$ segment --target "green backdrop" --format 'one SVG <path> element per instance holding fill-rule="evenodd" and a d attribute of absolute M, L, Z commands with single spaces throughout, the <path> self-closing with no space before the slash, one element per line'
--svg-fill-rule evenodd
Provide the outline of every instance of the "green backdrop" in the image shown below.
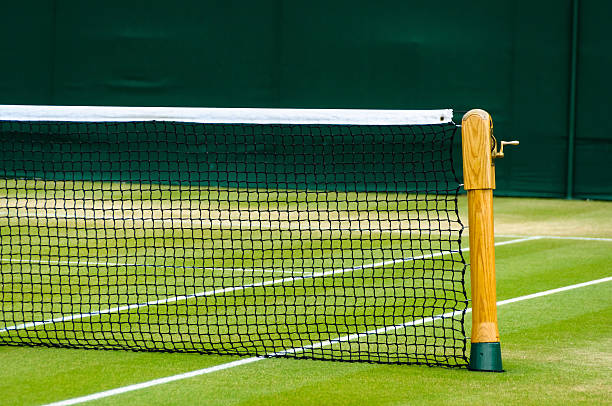
<path fill-rule="evenodd" d="M 164 106 L 376 108 L 406 109 L 451 107 L 460 112 L 480 106 L 493 114 L 497 139 L 520 139 L 521 146 L 509 152 L 497 166 L 498 194 L 512 195 L 612 199 L 612 122 L 607 116 L 612 85 L 607 75 L 612 71 L 612 40 L 607 23 L 612 12 L 612 3 L 604 1 L 553 0 L 531 1 L 521 0 L 454 2 L 361 1 L 200 1 L 108 1 L 98 4 L 73 0 L 46 0 L 3 3 L 3 22 L 0 26 L 0 104 L 123 105 Z M 575 76 L 575 103 L 571 103 L 572 72 Z M 569 139 L 572 132 L 575 136 L 571 153 Z M 576 36 L 572 36 L 573 21 L 577 21 Z M 572 66 L 572 55 L 576 55 L 575 70 Z"/>

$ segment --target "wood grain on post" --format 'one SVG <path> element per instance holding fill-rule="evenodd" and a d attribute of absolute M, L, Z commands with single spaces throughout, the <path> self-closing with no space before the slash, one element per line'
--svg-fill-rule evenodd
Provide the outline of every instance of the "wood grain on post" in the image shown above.
<path fill-rule="evenodd" d="M 495 175 L 492 157 L 492 123 L 490 115 L 486 111 L 477 109 L 470 111 L 464 115 L 462 122 L 462 139 L 464 186 L 468 195 L 468 207 L 471 274 L 472 308 L 472 326 L 471 343 L 499 343 L 499 336 L 497 316 L 493 219 L 493 207 L 492 192 L 495 187 Z"/>

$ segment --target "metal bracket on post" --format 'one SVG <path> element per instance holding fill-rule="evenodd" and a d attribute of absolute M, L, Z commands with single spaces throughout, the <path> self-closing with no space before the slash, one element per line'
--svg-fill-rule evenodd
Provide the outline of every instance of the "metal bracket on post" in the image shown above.
<path fill-rule="evenodd" d="M 505 145 L 519 145 L 519 141 L 516 140 L 512 141 L 501 141 L 499 151 L 497 151 L 497 141 L 493 135 L 492 136 L 493 141 L 492 154 L 492 159 L 503 158 L 504 156 L 504 152 L 503 150 Z"/>

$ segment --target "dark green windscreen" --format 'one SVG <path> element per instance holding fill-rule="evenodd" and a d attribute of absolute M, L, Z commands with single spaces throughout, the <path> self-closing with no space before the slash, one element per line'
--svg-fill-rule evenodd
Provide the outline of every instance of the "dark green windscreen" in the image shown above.
<path fill-rule="evenodd" d="M 581 2 L 580 15 L 580 46 L 578 54 L 578 71 L 577 108 L 574 195 L 579 198 L 612 199 L 612 121 L 610 117 L 612 110 L 611 96 L 612 92 L 612 83 L 609 78 L 612 73 L 612 36 L 610 32 L 609 16 L 612 15 L 612 2 Z"/>
<path fill-rule="evenodd" d="M 439 3 L 387 1 L 330 1 L 288 2 L 265 0 L 256 2 L 187 0 L 175 3 L 157 0 L 126 2 L 111 0 L 99 5 L 73 0 L 50 0 L 31 3 L 14 1 L 4 5 L 0 44 L 4 62 L 0 65 L 0 104 L 262 107 L 426 109 L 451 107 L 460 112 L 479 107 L 493 114 L 497 139 L 520 139 L 521 146 L 509 151 L 497 167 L 498 195 L 566 197 L 567 189 L 572 27 L 572 0 L 553 1 L 445 2 Z M 612 14 L 611 2 L 580 2 L 578 40 L 576 129 L 573 194 L 579 198 L 612 199 L 612 160 L 606 158 L 612 150 L 612 125 L 606 114 L 609 106 L 612 36 L 608 35 L 607 16 Z"/>

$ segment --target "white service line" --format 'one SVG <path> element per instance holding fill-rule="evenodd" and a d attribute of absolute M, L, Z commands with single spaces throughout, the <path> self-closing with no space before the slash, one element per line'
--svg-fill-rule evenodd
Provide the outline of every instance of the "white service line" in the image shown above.
<path fill-rule="evenodd" d="M 510 299 L 502 300 L 497 302 L 498 306 L 517 302 L 540 297 L 575 289 L 601 283 L 608 282 L 612 281 L 612 276 L 599 279 L 576 284 L 549 290 L 544 291 L 532 294 L 522 296 Z"/>
<path fill-rule="evenodd" d="M 307 346 L 288 349 L 283 351 L 269 354 L 265 357 L 251 357 L 202 369 L 140 383 L 100 392 L 85 396 L 70 399 L 45 405 L 46 406 L 65 406 L 77 404 L 109 397 L 146 388 L 207 374 L 243 365 L 263 360 L 270 357 L 299 353 L 309 349 L 326 347 L 338 343 L 354 340 L 368 335 L 379 334 L 411 326 L 429 323 L 440 319 L 453 317 L 463 312 L 455 311 L 436 316 L 416 320 L 398 325 L 384 327 L 374 330 L 342 336 L 335 339 L 318 342 Z M 612 281 L 612 276 L 595 280 L 517 297 L 496 302 L 499 306 L 554 294 L 596 284 Z M 469 313 L 473 310 L 469 308 L 464 313 Z"/>
<path fill-rule="evenodd" d="M 279 279 L 275 279 L 249 284 L 199 292 L 188 295 L 183 295 L 154 300 L 142 303 L 119 306 L 87 313 L 83 313 L 64 315 L 50 319 L 19 324 L 6 327 L 0 329 L 0 334 L 16 330 L 20 330 L 37 327 L 45 325 L 79 320 L 101 315 L 133 310 L 138 308 L 179 302 L 201 297 L 205 297 L 220 294 L 245 290 L 246 289 L 286 283 L 292 281 L 331 276 L 364 269 L 372 269 L 404 262 L 437 257 L 459 252 L 457 251 L 443 251 L 430 254 L 426 254 L 414 257 L 389 260 L 355 267 L 338 269 L 305 275 L 300 275 Z M 499 246 L 528 241 L 538 239 L 538 237 L 529 237 L 496 243 L 495 245 Z M 463 248 L 460 252 L 468 252 L 470 248 Z"/>
<path fill-rule="evenodd" d="M 54 260 L 32 259 L 6 258 L 0 258 L 0 262 L 9 263 L 20 263 L 44 265 L 58 265 L 81 266 L 93 266 L 116 267 L 126 266 L 127 267 L 144 267 L 161 268 L 184 269 L 190 269 L 210 271 L 236 271 L 252 273 L 256 273 L 260 272 L 265 273 L 294 273 L 296 272 L 283 270 L 269 269 L 247 268 L 202 267 L 155 264 L 121 263 L 95 261 L 85 258 L 81 258 L 77 260 Z"/>
<path fill-rule="evenodd" d="M 494 243 L 495 246 L 499 246 L 528 241 L 537 240 L 542 238 L 544 237 L 536 236 L 531 236 L 527 237 L 523 237 L 512 240 L 499 242 Z M 465 251 L 469 251 L 469 248 L 466 248 Z"/>
<path fill-rule="evenodd" d="M 6 327 L 0 329 L 0 334 L 15 330 L 19 330 L 31 328 L 49 324 L 59 323 L 88 318 L 104 314 L 115 313 L 137 309 L 142 307 L 159 305 L 184 301 L 195 298 L 210 296 L 231 292 L 241 291 L 246 289 L 286 283 L 287 282 L 314 278 L 319 277 L 326 277 L 364 269 L 371 269 L 413 260 L 426 259 L 446 255 L 457 251 L 445 251 L 431 254 L 427 254 L 415 257 L 396 259 L 390 260 L 348 268 L 337 269 L 329 271 L 269 280 L 255 283 L 212 290 L 199 292 L 188 295 L 183 295 L 154 300 L 146 302 L 114 307 L 87 313 L 64 315 L 54 318 L 41 321 L 30 322 Z"/>
<path fill-rule="evenodd" d="M 202 369 L 145 382 L 102 392 L 96 393 L 90 395 L 58 402 L 47 405 L 48 406 L 64 406 L 87 402 L 120 394 L 172 382 L 222 370 L 262 360 L 265 358 L 255 357 L 251 357 Z"/>
<path fill-rule="evenodd" d="M 532 236 L 538 239 L 552 239 L 565 240 L 600 241 L 612 242 L 612 238 L 596 237 L 585 237 L 563 236 L 553 236 L 542 235 L 538 236 Z M 496 237 L 505 238 L 518 238 L 525 237 L 527 236 L 515 235 L 496 235 Z"/>

